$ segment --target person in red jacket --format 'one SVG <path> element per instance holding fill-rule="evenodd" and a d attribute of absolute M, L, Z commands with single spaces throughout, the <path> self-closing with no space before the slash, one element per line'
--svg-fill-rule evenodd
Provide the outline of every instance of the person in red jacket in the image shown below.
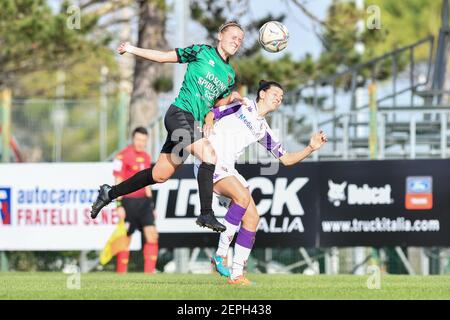
<path fill-rule="evenodd" d="M 144 265 L 144 273 L 154 273 L 158 254 L 158 235 L 154 220 L 154 207 L 151 188 L 148 186 L 124 196 L 117 202 L 117 208 L 120 218 L 125 220 L 127 228 L 127 234 L 129 238 L 137 230 L 144 234 L 145 242 L 143 247 Z M 142 170 L 150 168 L 151 164 L 151 156 L 145 151 L 148 139 L 148 131 L 143 127 L 137 127 L 132 134 L 132 143 L 117 154 L 114 160 L 113 171 L 117 184 L 127 179 Z M 117 273 L 123 273 L 127 272 L 129 254 L 129 250 L 118 252 L 117 259 Z"/>

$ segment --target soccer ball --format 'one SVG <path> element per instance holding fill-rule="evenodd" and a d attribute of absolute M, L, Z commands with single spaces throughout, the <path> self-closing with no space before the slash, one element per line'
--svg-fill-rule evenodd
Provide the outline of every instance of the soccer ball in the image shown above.
<path fill-rule="evenodd" d="M 286 48 L 287 44 L 288 44 L 289 34 L 287 27 L 281 23 L 277 21 L 269 21 L 262 26 L 259 30 L 259 42 L 264 49 L 269 52 L 277 52 L 281 51 Z"/>

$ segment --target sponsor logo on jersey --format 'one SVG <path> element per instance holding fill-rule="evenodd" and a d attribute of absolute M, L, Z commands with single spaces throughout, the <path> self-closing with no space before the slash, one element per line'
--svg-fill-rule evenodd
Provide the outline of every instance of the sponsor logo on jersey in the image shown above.
<path fill-rule="evenodd" d="M 239 116 L 239 118 L 247 127 L 251 132 L 252 134 L 256 136 L 257 134 L 255 129 L 254 129 L 252 124 L 242 112 Z"/>
<path fill-rule="evenodd" d="M 209 63 L 213 68 L 215 66 L 215 62 L 213 60 L 209 60 L 208 64 Z"/>

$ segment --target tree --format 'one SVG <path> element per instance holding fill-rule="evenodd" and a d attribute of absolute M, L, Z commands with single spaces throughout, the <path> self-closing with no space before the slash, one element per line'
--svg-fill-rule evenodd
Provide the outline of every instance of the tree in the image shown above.
<path fill-rule="evenodd" d="M 251 20 L 244 26 L 245 30 L 245 39 L 243 45 L 238 54 L 238 59 L 232 59 L 232 63 L 236 71 L 238 84 L 253 92 L 257 89 L 258 79 L 270 79 L 282 82 L 288 89 L 292 89 L 305 80 L 305 75 L 310 70 L 311 64 L 311 60 L 310 56 L 306 57 L 304 61 L 296 63 L 290 54 L 285 55 L 275 63 L 261 54 L 261 47 L 258 41 L 259 29 L 265 22 L 273 20 L 284 21 L 285 15 L 275 16 L 270 14 L 260 19 Z M 216 44 L 217 31 L 222 24 L 229 20 L 248 20 L 243 18 L 249 11 L 249 2 L 245 1 L 238 4 L 227 2 L 220 2 L 209 0 L 194 0 L 191 5 L 192 16 L 194 20 L 198 21 L 207 30 L 209 43 Z"/>
<path fill-rule="evenodd" d="M 131 97 L 130 114 L 130 130 L 141 125 L 147 126 L 154 119 L 158 109 L 158 93 L 156 89 L 158 86 L 158 79 L 161 79 L 164 67 L 160 64 L 140 59 L 136 59 L 133 80 L 133 89 Z M 139 7 L 138 38 L 137 47 L 150 48 L 161 50 L 167 49 L 167 44 L 164 36 L 165 32 L 165 24 L 167 7 L 164 0 L 138 0 Z"/>
<path fill-rule="evenodd" d="M 66 11 L 62 11 L 58 14 L 54 14 L 51 9 L 44 0 L 3 0 L 0 12 L 0 45 L 2 49 L 0 53 L 0 86 L 13 86 L 23 75 L 33 71 L 63 68 L 83 59 L 86 53 L 96 50 L 104 44 L 103 38 L 97 38 L 96 41 L 89 40 L 86 36 L 93 28 L 97 21 L 96 17 L 90 16 L 85 16 L 83 28 L 77 29 L 67 27 L 66 23 L 68 17 Z M 61 8 L 67 8 L 66 4 Z"/>
<path fill-rule="evenodd" d="M 256 49 L 249 51 L 243 50 L 243 58 L 233 61 L 241 82 L 251 88 L 255 86 L 254 82 L 256 78 L 268 76 L 288 84 L 289 89 L 311 80 L 325 78 L 335 74 L 359 63 L 367 61 L 397 48 L 411 44 L 430 34 L 437 34 L 440 22 L 440 10 L 442 5 L 441 1 L 431 2 L 424 0 L 413 0 L 406 3 L 386 0 L 377 0 L 366 2 L 366 7 L 362 10 L 357 8 L 355 1 L 333 0 L 327 11 L 326 17 L 322 20 L 309 11 L 306 1 L 296 0 L 288 0 L 294 5 L 301 10 L 314 26 L 315 32 L 324 49 L 315 61 L 309 54 L 296 62 L 287 54 L 274 63 L 261 56 L 257 42 L 247 45 Z M 192 7 L 193 17 L 201 23 L 207 29 L 211 39 L 217 28 L 227 17 L 232 16 L 242 18 L 248 12 L 248 8 L 239 10 L 242 15 L 233 14 L 233 5 L 227 2 L 220 2 L 208 0 L 195 0 Z M 366 23 L 370 19 L 371 12 L 366 10 L 369 5 L 375 5 L 380 8 L 381 16 L 381 28 L 367 28 Z M 246 27 L 246 40 L 251 39 L 255 40 L 254 32 L 267 20 L 277 20 L 282 21 L 283 17 L 268 17 L 261 20 L 250 22 Z M 384 79 L 390 76 L 390 60 L 379 67 L 375 76 L 379 79 Z M 428 48 L 424 47 L 417 51 L 416 59 L 425 59 L 428 55 Z M 343 78 L 337 85 L 349 88 L 349 79 Z M 397 66 L 400 71 L 408 64 L 400 58 Z M 363 76 L 370 77 L 372 70 L 367 69 L 362 72 Z M 358 51 L 358 44 L 364 45 L 365 51 Z M 249 5 L 244 2 L 241 6 Z M 362 23 L 363 27 L 357 27 Z"/>
<path fill-rule="evenodd" d="M 116 30 L 115 43 L 122 41 L 131 41 L 130 26 L 133 22 L 133 17 L 137 17 L 138 31 L 136 45 L 140 47 L 161 50 L 167 49 L 165 37 L 165 26 L 167 8 L 165 0 L 115 0 L 106 2 L 102 0 L 83 0 L 80 6 L 82 10 L 89 12 L 98 16 L 101 15 L 103 20 L 97 30 Z M 142 125 L 148 125 L 154 119 L 158 109 L 158 93 L 170 90 L 172 83 L 164 74 L 165 69 L 162 65 L 140 59 L 135 59 L 134 68 L 130 60 L 131 56 L 125 55 L 119 59 L 119 70 L 122 89 L 131 95 L 130 108 L 129 112 L 130 116 L 129 129 Z M 131 15 L 122 14 L 124 9 L 135 13 Z M 126 70 L 131 68 L 135 71 L 130 73 Z M 121 34 L 122 28 L 129 31 Z"/>
<path fill-rule="evenodd" d="M 441 17 L 442 1 L 410 0 L 404 2 L 384 0 L 373 0 L 366 2 L 366 6 L 373 5 L 379 7 L 381 15 L 381 30 L 384 30 L 386 34 L 384 40 L 371 44 L 375 55 L 380 55 L 388 51 L 411 44 L 429 35 L 437 36 L 441 23 Z M 422 60 L 428 58 L 428 48 L 418 50 L 415 57 Z"/>

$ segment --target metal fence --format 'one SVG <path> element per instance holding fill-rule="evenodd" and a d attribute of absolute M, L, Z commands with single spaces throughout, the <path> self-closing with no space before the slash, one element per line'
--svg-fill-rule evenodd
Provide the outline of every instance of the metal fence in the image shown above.
<path fill-rule="evenodd" d="M 12 99 L 11 122 L 12 133 L 18 143 L 19 149 L 25 162 L 63 162 L 96 161 L 105 160 L 109 154 L 118 149 L 120 128 L 124 120 L 120 110 L 121 106 L 117 97 L 109 97 L 106 102 L 92 99 L 87 100 L 31 99 Z"/>

